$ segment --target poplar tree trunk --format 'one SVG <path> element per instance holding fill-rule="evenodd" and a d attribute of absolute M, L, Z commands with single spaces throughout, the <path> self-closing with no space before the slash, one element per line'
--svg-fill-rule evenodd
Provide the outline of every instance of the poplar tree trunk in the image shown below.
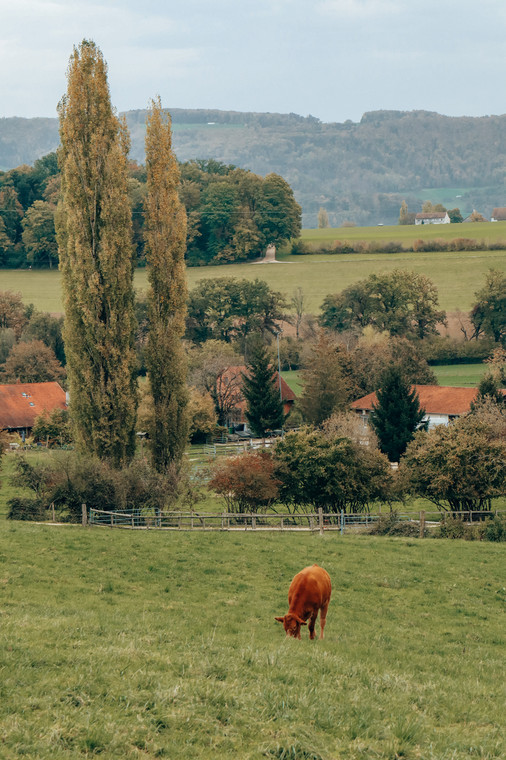
<path fill-rule="evenodd" d="M 109 460 L 118 468 L 134 455 L 137 396 L 134 330 L 133 253 L 131 239 L 131 214 L 127 188 L 127 158 L 129 143 L 126 127 L 115 116 L 111 106 L 107 80 L 107 68 L 101 52 L 92 41 L 85 41 L 72 54 L 67 72 L 68 88 L 58 107 L 61 145 L 58 156 L 62 185 L 62 199 L 58 213 L 58 238 L 65 310 L 64 336 L 70 391 L 70 406 L 77 446 L 81 450 Z"/>
<path fill-rule="evenodd" d="M 154 417 L 151 438 L 153 462 L 156 469 L 162 472 L 171 464 L 180 464 L 188 438 L 189 426 L 187 410 L 188 394 L 186 383 L 187 365 L 182 339 L 185 329 L 187 291 L 184 256 L 186 244 L 186 213 L 178 195 L 180 172 L 172 149 L 170 116 L 164 117 L 159 97 L 152 105 L 147 123 L 146 142 L 146 160 L 148 193 L 146 201 L 145 231 L 146 251 L 150 289 L 148 297 L 150 326 L 146 361 L 154 405 Z"/>

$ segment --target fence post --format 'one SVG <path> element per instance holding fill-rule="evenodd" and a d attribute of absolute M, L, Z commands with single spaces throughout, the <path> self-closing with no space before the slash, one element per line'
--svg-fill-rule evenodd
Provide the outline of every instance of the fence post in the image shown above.
<path fill-rule="evenodd" d="M 318 508 L 318 515 L 319 531 L 320 535 L 323 535 L 324 530 L 323 517 L 323 510 L 322 508 Z"/>
<path fill-rule="evenodd" d="M 81 506 L 82 506 L 82 525 L 83 527 L 87 525 L 87 513 L 86 504 L 83 503 Z"/>
<path fill-rule="evenodd" d="M 252 516 L 252 529 L 255 530 L 256 528 L 256 517 L 254 516 Z"/>
<path fill-rule="evenodd" d="M 419 537 L 422 538 L 424 537 L 425 527 L 425 511 L 421 510 L 420 513 Z"/>
<path fill-rule="evenodd" d="M 340 521 L 340 530 L 342 536 L 344 534 L 345 526 L 345 515 L 344 510 L 341 510 Z"/>
<path fill-rule="evenodd" d="M 314 530 L 314 517 L 311 513 L 310 518 L 310 531 L 313 532 Z"/>
<path fill-rule="evenodd" d="M 55 509 L 54 502 L 51 503 L 52 517 L 52 521 L 54 524 L 55 520 Z"/>

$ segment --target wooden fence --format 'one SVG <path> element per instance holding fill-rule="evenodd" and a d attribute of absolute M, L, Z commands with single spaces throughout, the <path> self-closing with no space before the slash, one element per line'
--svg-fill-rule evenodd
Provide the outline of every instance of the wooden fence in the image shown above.
<path fill-rule="evenodd" d="M 151 509 L 120 511 L 108 511 L 92 508 L 88 510 L 83 504 L 83 523 L 101 527 L 150 530 L 201 531 L 285 531 L 323 533 L 328 531 L 344 533 L 345 531 L 362 530 L 372 527 L 380 518 L 388 515 L 366 513 L 351 514 L 343 512 L 325 513 L 320 509 L 313 513 L 279 514 L 275 513 L 230 513 L 162 512 Z M 442 515 L 438 512 L 430 513 L 423 511 L 416 514 L 396 514 L 396 521 L 408 523 L 418 527 L 420 536 L 424 535 L 426 528 L 434 527 L 440 524 Z M 458 518 L 466 522 L 481 520 L 499 513 L 481 512 L 459 513 Z"/>

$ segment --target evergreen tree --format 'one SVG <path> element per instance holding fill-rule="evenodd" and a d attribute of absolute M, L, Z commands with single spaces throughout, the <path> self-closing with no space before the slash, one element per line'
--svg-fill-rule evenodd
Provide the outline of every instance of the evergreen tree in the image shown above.
<path fill-rule="evenodd" d="M 393 365 L 385 372 L 381 386 L 377 393 L 378 403 L 374 405 L 370 418 L 370 423 L 377 435 L 381 451 L 388 456 L 390 461 L 397 462 L 404 453 L 408 444 L 412 439 L 416 430 L 420 427 L 426 410 L 420 408 L 419 400 L 415 389 L 406 382 L 399 367 Z"/>
<path fill-rule="evenodd" d="M 150 325 L 146 360 L 154 405 L 154 415 L 151 441 L 154 466 L 162 473 L 171 462 L 180 463 L 188 439 L 189 425 L 187 410 L 188 396 L 186 384 L 186 359 L 182 343 L 185 325 L 187 291 L 184 258 L 186 235 L 186 214 L 178 195 L 180 173 L 171 142 L 171 121 L 169 116 L 164 118 L 159 97 L 152 105 L 147 124 L 146 141 L 146 158 L 148 193 L 145 205 L 146 213 L 145 222 L 146 257 L 148 265 Z"/>
<path fill-rule="evenodd" d="M 135 452 L 135 427 L 137 400 L 134 324 L 133 266 L 131 236 L 131 219 L 127 182 L 127 156 L 129 147 L 126 129 L 112 112 L 107 81 L 107 68 L 101 52 L 92 41 L 84 41 L 73 53 L 69 63 L 67 92 L 58 105 L 61 145 L 58 155 L 62 185 L 62 201 L 57 215 L 58 233 L 65 311 L 64 335 L 71 399 L 71 411 L 77 445 L 82 450 L 109 460 L 118 468 Z"/>
<path fill-rule="evenodd" d="M 270 364 L 266 349 L 259 341 L 253 347 L 250 361 L 247 366 L 248 374 L 243 375 L 243 384 L 242 393 L 247 403 L 246 417 L 250 428 L 257 437 L 265 437 L 266 432 L 282 428 L 285 418 L 279 383 L 280 383 L 279 375 L 275 372 Z"/>

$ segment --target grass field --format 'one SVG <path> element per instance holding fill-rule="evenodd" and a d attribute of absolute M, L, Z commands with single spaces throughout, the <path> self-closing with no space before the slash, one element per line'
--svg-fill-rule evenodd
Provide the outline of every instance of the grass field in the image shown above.
<path fill-rule="evenodd" d="M 451 240 L 457 238 L 466 238 L 489 243 L 506 242 L 506 222 L 489 223 L 471 223 L 436 225 L 405 225 L 366 227 L 307 229 L 302 230 L 301 238 L 308 241 L 319 242 L 337 240 L 362 240 L 367 242 L 378 241 L 382 242 L 393 241 L 409 244 L 418 239 L 428 240 L 438 238 L 446 240 Z"/>
<path fill-rule="evenodd" d="M 280 256 L 281 263 L 265 265 L 253 264 L 239 264 L 187 269 L 188 281 L 190 289 L 201 279 L 231 276 L 252 280 L 258 278 L 265 280 L 273 289 L 281 291 L 290 297 L 299 285 L 303 290 L 306 300 L 305 309 L 311 313 L 317 313 L 325 296 L 339 291 L 356 281 L 365 278 L 374 272 L 389 271 L 398 268 L 410 270 L 429 276 L 438 288 L 440 305 L 447 311 L 468 311 L 474 303 L 474 294 L 484 283 L 486 274 L 491 267 L 506 272 L 506 253 L 502 251 L 476 251 L 478 252 L 371 254 L 295 256 Z M 0 270 L 0 290 L 21 291 L 25 303 L 32 303 L 41 311 L 62 312 L 60 276 L 57 271 L 39 270 Z M 135 273 L 135 287 L 140 290 L 147 290 L 147 269 L 138 269 Z M 403 231 L 410 228 L 394 227 L 390 228 L 361 228 L 362 230 Z M 312 234 L 329 233 L 328 229 L 305 231 Z M 342 235 L 343 229 L 330 231 Z M 357 233 L 358 228 L 344 231 Z M 498 228 L 499 224 L 489 226 Z"/>
<path fill-rule="evenodd" d="M 289 760 L 456 760 L 504 758 L 506 752 L 504 716 L 505 577 L 504 546 L 435 540 L 414 541 L 363 537 L 141 533 L 3 523 L 0 533 L 0 607 L 1 611 L 0 754 L 3 759 L 59 760 L 92 757 L 149 760 L 162 757 L 206 760 L 273 758 Z M 291 640 L 273 618 L 287 611 L 286 593 L 293 574 L 313 561 L 325 566 L 333 579 L 333 594 L 323 641 Z"/>

